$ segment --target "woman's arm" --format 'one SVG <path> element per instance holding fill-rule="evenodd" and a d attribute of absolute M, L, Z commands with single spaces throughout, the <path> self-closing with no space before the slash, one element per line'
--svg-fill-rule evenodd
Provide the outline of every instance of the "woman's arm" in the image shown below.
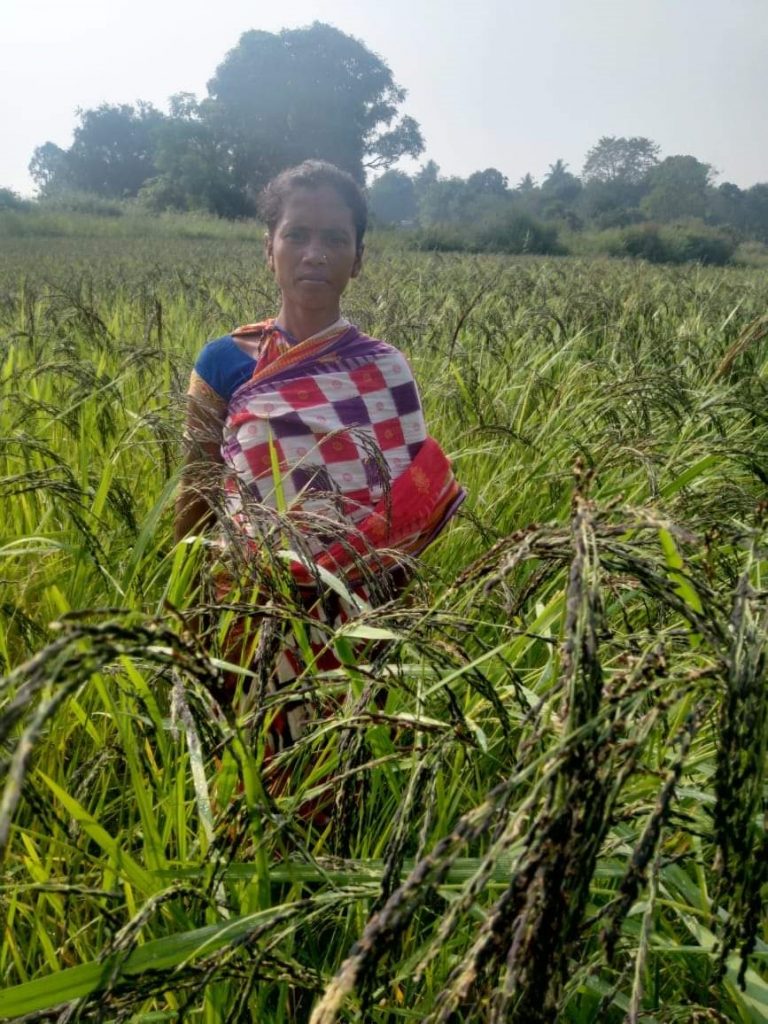
<path fill-rule="evenodd" d="M 185 448 L 185 461 L 175 508 L 174 535 L 177 542 L 189 535 L 204 529 L 212 520 L 218 490 L 221 484 L 221 468 L 223 464 L 220 450 L 223 426 L 226 418 L 228 403 L 193 370 L 187 395 L 187 408 L 184 434 Z"/>

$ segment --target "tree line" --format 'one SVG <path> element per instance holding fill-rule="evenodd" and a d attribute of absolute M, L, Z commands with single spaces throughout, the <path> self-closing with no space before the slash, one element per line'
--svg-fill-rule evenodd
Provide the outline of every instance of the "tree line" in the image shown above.
<path fill-rule="evenodd" d="M 373 176 L 369 191 L 372 215 L 382 225 L 415 228 L 425 246 L 504 251 L 558 251 L 562 234 L 616 229 L 624 252 L 664 260 L 674 249 L 685 258 L 709 257 L 722 263 L 741 239 L 768 243 L 768 182 L 742 189 L 730 182 L 716 184 L 714 168 L 690 155 L 661 156 L 659 146 L 645 137 L 602 137 L 590 150 L 579 175 L 559 158 L 539 183 L 528 173 L 514 186 L 496 167 L 476 171 L 466 178 L 444 177 L 431 159 L 411 176 L 393 166 L 404 157 L 418 158 L 425 150 L 419 123 L 399 111 L 407 94 L 394 80 L 387 63 L 358 40 L 317 21 L 309 27 L 276 32 L 247 31 L 217 67 L 202 100 L 186 92 L 171 97 L 167 113 L 144 101 L 79 110 L 72 144 L 67 150 L 48 140 L 34 150 L 29 170 L 43 199 L 86 193 L 106 199 L 134 199 L 151 210 L 204 211 L 228 218 L 253 217 L 258 190 L 279 170 L 310 157 L 328 159 L 349 171 L 361 183 Z M 666 226 L 688 224 L 688 233 L 673 240 Z M 0 189 L 0 206 L 9 205 L 10 192 Z"/>
<path fill-rule="evenodd" d="M 588 152 L 580 175 L 573 174 L 561 158 L 555 161 L 539 184 L 527 173 L 514 187 L 496 167 L 477 171 L 465 178 L 440 176 L 438 166 L 431 160 L 412 177 L 395 168 L 382 173 L 369 189 L 371 209 L 381 223 L 419 226 L 438 239 L 434 229 L 440 227 L 447 238 L 459 227 L 480 242 L 486 235 L 500 232 L 506 224 L 511 235 L 519 234 L 526 225 L 533 245 L 556 247 L 556 228 L 577 232 L 588 230 L 627 229 L 624 239 L 649 249 L 662 237 L 654 228 L 675 225 L 698 225 L 701 237 L 724 243 L 750 238 L 768 244 L 768 184 L 762 182 L 744 190 L 729 182 L 716 185 L 714 168 L 690 155 L 660 156 L 660 147 L 649 138 L 604 136 Z"/>
<path fill-rule="evenodd" d="M 405 96 L 385 62 L 359 41 L 326 24 L 315 22 L 311 27 L 274 33 L 252 30 L 242 35 L 237 46 L 228 52 L 207 85 L 207 96 L 201 100 L 186 92 L 171 97 L 167 114 L 148 103 L 105 105 L 79 112 L 72 145 L 65 150 L 49 140 L 34 150 L 29 170 L 41 196 L 48 197 L 78 191 L 109 198 L 137 198 L 153 209 L 204 210 L 224 217 L 247 217 L 255 213 L 255 199 L 261 187 L 280 170 L 308 158 L 330 159 L 363 183 L 366 173 L 387 168 L 404 156 L 418 157 L 425 147 L 417 121 L 398 112 Z"/>

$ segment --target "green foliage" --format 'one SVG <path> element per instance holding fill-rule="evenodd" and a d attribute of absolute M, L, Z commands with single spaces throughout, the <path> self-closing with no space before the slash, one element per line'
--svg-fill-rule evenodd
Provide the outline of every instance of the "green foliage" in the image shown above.
<path fill-rule="evenodd" d="M 579 209 L 597 228 L 622 227 L 645 220 L 645 215 L 640 208 L 640 204 L 648 188 L 641 184 L 633 184 L 620 180 L 593 180 L 585 184 L 580 200 Z"/>
<path fill-rule="evenodd" d="M 436 224 L 420 229 L 415 237 L 415 247 L 427 251 L 523 254 L 555 254 L 563 251 L 558 242 L 557 228 L 552 225 L 544 224 L 525 214 L 507 210 L 472 224 L 462 225 Z"/>
<path fill-rule="evenodd" d="M 470 190 L 478 195 L 505 196 L 507 192 L 508 179 L 502 173 L 495 168 L 488 168 L 482 171 L 476 171 L 468 177 L 467 184 Z"/>
<path fill-rule="evenodd" d="M 413 364 L 431 429 L 447 448 L 469 496 L 463 513 L 431 550 L 404 600 L 366 613 L 326 641 L 349 652 L 351 635 L 377 640 L 356 665 L 328 674 L 309 667 L 293 688 L 233 709 L 219 703 L 223 671 L 233 667 L 246 688 L 267 675 L 283 633 L 303 612 L 270 573 L 245 574 L 227 607 L 206 586 L 213 549 L 171 542 L 170 523 L 185 377 L 201 341 L 273 310 L 276 296 L 253 239 L 232 235 L 205 242 L 159 238 L 22 239 L 0 247 L 0 725 L 2 743 L 0 1017 L 293 1022 L 315 1007 L 315 1022 L 463 1021 L 495 1024 L 768 1021 L 764 892 L 766 565 L 768 298 L 765 274 L 741 269 L 412 253 L 376 249 L 347 297 L 346 312 L 367 331 L 400 344 Z M 263 758 L 269 714 L 308 691 L 337 707 L 276 761 Z M 252 616 L 256 681 L 228 658 L 225 636 L 233 616 Z M 302 811 L 310 800 L 326 802 L 329 825 Z M 127 216 L 97 222 L 118 232 L 133 219 Z"/>
<path fill-rule="evenodd" d="M 424 226 L 442 224 L 440 225 L 465 223 L 471 219 L 470 206 L 473 197 L 465 181 L 457 177 L 438 179 L 422 187 L 418 194 L 418 211 L 420 224 Z"/>
<path fill-rule="evenodd" d="M 73 144 L 66 152 L 49 142 L 35 150 L 29 171 L 43 194 L 70 190 L 94 193 L 98 196 L 120 198 L 135 196 L 145 181 L 154 175 L 155 135 L 165 117 L 149 103 L 139 102 L 136 107 L 126 104 L 115 105 L 103 104 L 92 110 L 78 111 L 79 123 L 75 128 Z"/>
<path fill-rule="evenodd" d="M 67 151 L 49 141 L 39 146 L 34 150 L 29 166 L 30 175 L 37 186 L 40 195 L 49 195 L 64 189 L 77 188 L 70 173 Z"/>
<path fill-rule="evenodd" d="M 35 237 L 65 237 L 115 239 L 138 238 L 184 238 L 253 240 L 263 237 L 263 226 L 254 221 L 233 221 L 215 217 L 202 212 L 180 214 L 172 212 L 151 213 L 140 203 L 121 203 L 96 197 L 64 195 L 56 200 L 31 203 L 24 211 L 0 211 L 0 239 Z"/>
<path fill-rule="evenodd" d="M 419 156 L 424 147 L 417 125 L 410 117 L 397 122 L 397 111 L 406 94 L 397 86 L 387 65 L 359 41 L 326 24 L 316 22 L 308 28 L 282 30 L 275 34 L 253 30 L 243 34 L 237 46 L 227 54 L 208 84 L 209 99 L 205 109 L 207 118 L 224 137 L 236 145 L 233 166 L 238 183 L 258 188 L 279 170 L 309 157 L 331 160 L 362 181 L 365 167 L 387 168 L 403 155 Z M 264 88 L 265 69 L 279 69 L 272 88 Z"/>
<path fill-rule="evenodd" d="M 374 181 L 368 190 L 368 200 L 370 212 L 376 220 L 383 224 L 395 224 L 415 220 L 417 211 L 416 189 L 412 179 L 401 171 L 388 170 Z"/>
<path fill-rule="evenodd" d="M 737 243 L 733 236 L 700 223 L 695 222 L 662 227 L 655 224 L 646 224 L 624 231 L 613 245 L 613 254 L 618 255 L 627 255 L 647 260 L 652 263 L 673 263 L 696 262 L 712 265 L 724 265 L 730 262 L 737 248 Z"/>
<path fill-rule="evenodd" d="M 557 203 L 568 203 L 572 201 L 580 194 L 582 187 L 581 180 L 567 170 L 567 165 L 562 159 L 558 159 L 554 164 L 550 165 L 548 172 L 541 185 L 541 194 L 550 204 Z"/>
<path fill-rule="evenodd" d="M 702 217 L 706 211 L 708 194 L 713 172 L 711 166 L 701 162 L 692 156 L 672 156 L 666 158 L 647 175 L 650 191 L 642 202 L 642 207 L 652 219 L 666 222 L 688 217 Z"/>
<path fill-rule="evenodd" d="M 9 210 L 24 210 L 29 207 L 29 203 L 23 199 L 14 190 L 7 188 L 0 188 L 0 211 Z"/>
<path fill-rule="evenodd" d="M 737 242 L 732 233 L 724 232 L 719 232 L 710 228 L 697 226 L 689 227 L 682 226 L 677 233 L 679 250 L 681 255 L 679 262 L 693 261 L 705 264 L 722 266 L 730 262 L 737 248 Z"/>
<path fill-rule="evenodd" d="M 168 116 L 146 103 L 111 105 L 80 111 L 72 146 L 65 151 L 49 141 L 36 148 L 29 169 L 43 196 L 65 191 L 86 191 L 107 197 L 140 197 L 148 209 L 204 210 L 227 218 L 253 215 L 255 193 L 281 169 L 312 157 L 330 160 L 364 181 L 366 169 L 386 169 L 404 156 L 417 157 L 425 148 L 419 127 L 414 118 L 397 116 L 406 94 L 394 81 L 389 66 L 362 43 L 327 24 L 316 22 L 308 27 L 275 33 L 247 31 L 221 63 L 208 83 L 208 97 L 199 103 L 190 93 L 172 96 Z"/>
<path fill-rule="evenodd" d="M 745 222 L 749 227 L 749 233 L 754 237 L 768 244 L 768 183 L 754 185 L 744 193 L 744 216 Z"/>
<path fill-rule="evenodd" d="M 628 185 L 638 185 L 643 183 L 652 169 L 657 165 L 660 147 L 646 137 L 610 137 L 604 136 L 588 151 L 582 173 L 583 182 L 610 183 Z"/>
<path fill-rule="evenodd" d="M 665 241 L 658 226 L 653 224 L 645 224 L 641 226 L 625 231 L 620 236 L 615 251 L 615 255 L 626 255 L 647 260 L 652 263 L 674 262 L 671 248 Z"/>
<path fill-rule="evenodd" d="M 254 213 L 254 205 L 235 178 L 231 153 L 226 139 L 206 115 L 206 108 L 189 95 L 181 94 L 171 98 L 171 115 L 156 135 L 154 160 L 158 174 L 144 183 L 138 195 L 141 205 L 151 210 L 200 210 L 231 218 Z"/>
<path fill-rule="evenodd" d="M 509 212 L 505 215 L 488 219 L 478 224 L 472 235 L 473 244 L 477 245 L 477 251 L 496 252 L 514 254 L 530 253 L 535 254 L 551 254 L 561 252 L 557 237 L 557 229 L 552 225 L 546 225 L 522 213 Z"/>
<path fill-rule="evenodd" d="M 129 202 L 106 198 L 91 192 L 80 192 L 73 190 L 55 192 L 39 200 L 35 206 L 35 210 L 45 213 L 55 212 L 59 213 L 83 214 L 94 217 L 109 218 L 120 218 L 133 208 Z"/>

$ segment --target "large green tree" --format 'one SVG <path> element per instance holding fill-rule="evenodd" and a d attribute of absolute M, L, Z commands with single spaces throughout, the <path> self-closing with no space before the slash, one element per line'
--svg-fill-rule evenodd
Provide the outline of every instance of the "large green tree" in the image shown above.
<path fill-rule="evenodd" d="M 49 142 L 35 150 L 30 165 L 30 173 L 41 191 L 45 193 L 60 191 L 65 188 L 94 193 L 101 196 L 118 198 L 135 196 L 145 181 L 156 173 L 154 158 L 157 132 L 165 116 L 150 104 L 139 102 L 136 106 L 103 104 L 94 110 L 78 110 L 79 123 L 75 129 L 72 146 L 65 151 Z"/>
<path fill-rule="evenodd" d="M 707 210 L 708 196 L 713 176 L 713 168 L 690 155 L 675 155 L 668 157 L 649 173 L 650 191 L 641 204 L 644 210 L 652 219 L 662 221 L 703 217 Z"/>
<path fill-rule="evenodd" d="M 29 164 L 30 175 L 41 195 L 48 196 L 72 187 L 70 168 L 67 152 L 50 140 L 35 148 Z"/>
<path fill-rule="evenodd" d="M 625 225 L 644 219 L 639 205 L 649 189 L 648 179 L 658 162 L 659 146 L 646 137 L 623 137 L 603 136 L 588 152 L 582 172 L 584 187 L 580 202 L 581 211 L 595 226 L 602 227 Z"/>
<path fill-rule="evenodd" d="M 457 224 L 471 220 L 470 210 L 472 203 L 472 194 L 465 180 L 458 177 L 438 179 L 422 191 L 418 199 L 419 220 L 423 225 L 446 224 Z"/>
<path fill-rule="evenodd" d="M 254 212 L 252 200 L 244 191 L 234 176 L 231 148 L 204 113 L 204 106 L 198 103 L 192 94 L 182 93 L 171 97 L 170 115 L 158 133 L 155 158 L 158 175 L 146 183 L 140 193 L 141 202 L 155 209 L 205 210 L 226 217 L 243 216 Z"/>
<path fill-rule="evenodd" d="M 629 185 L 641 184 L 647 177 L 650 170 L 658 164 L 659 146 L 646 137 L 622 137 L 604 136 L 588 151 L 582 173 L 584 183 L 592 181 L 607 183 L 619 182 Z"/>
<path fill-rule="evenodd" d="M 66 151 L 49 141 L 36 149 L 29 168 L 42 194 L 74 189 L 111 197 L 135 196 L 138 192 L 154 207 L 204 208 L 229 217 L 252 213 L 254 196 L 267 180 L 283 168 L 312 157 L 327 159 L 350 171 L 362 184 L 369 169 L 386 170 L 403 156 L 417 157 L 425 148 L 418 123 L 398 112 L 406 93 L 395 82 L 387 64 L 360 41 L 318 21 L 309 27 L 272 33 L 247 31 L 218 67 L 208 84 L 208 96 L 200 102 L 187 93 L 173 97 L 169 116 L 144 103 L 101 106 L 93 110 L 78 111 L 79 121 L 72 146 Z"/>
<path fill-rule="evenodd" d="M 491 167 L 484 170 L 472 173 L 466 181 L 473 193 L 484 196 L 507 196 L 508 178 L 495 168 Z"/>
<path fill-rule="evenodd" d="M 373 215 L 384 224 L 395 224 L 415 220 L 417 212 L 417 203 L 416 192 L 413 180 L 402 171 L 390 169 L 377 178 L 368 190 L 369 207 Z"/>
<path fill-rule="evenodd" d="M 750 235 L 768 245 L 768 183 L 757 183 L 745 191 L 745 219 Z"/>
<path fill-rule="evenodd" d="M 555 162 L 549 166 L 548 172 L 541 185 L 540 194 L 542 202 L 541 210 L 548 217 L 564 217 L 582 191 L 582 184 L 579 178 L 570 172 L 567 164 L 559 157 Z"/>
<path fill-rule="evenodd" d="M 219 137 L 227 139 L 234 177 L 244 188 L 257 189 L 279 169 L 311 157 L 331 160 L 363 181 L 367 169 L 386 169 L 403 156 L 418 156 L 425 148 L 418 125 L 411 117 L 397 117 L 406 92 L 397 85 L 387 64 L 359 41 L 326 24 L 316 22 L 309 27 L 272 33 L 249 30 L 226 56 L 208 84 L 209 100 L 203 105 L 204 115 Z"/>

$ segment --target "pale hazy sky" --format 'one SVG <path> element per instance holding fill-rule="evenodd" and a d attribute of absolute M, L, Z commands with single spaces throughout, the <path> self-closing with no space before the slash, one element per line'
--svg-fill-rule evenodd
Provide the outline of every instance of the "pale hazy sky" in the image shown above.
<path fill-rule="evenodd" d="M 427 146 L 425 157 L 437 160 L 443 174 L 463 175 L 494 165 L 516 183 L 528 170 L 539 180 L 558 157 L 579 173 L 587 150 L 603 135 L 644 135 L 660 144 L 663 155 L 691 154 L 717 168 L 720 181 L 731 180 L 743 187 L 768 179 L 768 0 L 345 0 L 273 2 L 249 0 L 0 0 L 0 185 L 32 194 L 27 168 L 34 147 L 48 140 L 69 146 L 77 108 L 145 99 L 163 108 L 170 94 L 183 91 L 204 95 L 206 81 L 243 32 L 252 28 L 273 31 L 323 20 L 360 39 L 385 60 L 409 95 L 402 109 L 420 122 Z M 279 82 L 280 69 L 265 70 L 265 82 Z"/>

